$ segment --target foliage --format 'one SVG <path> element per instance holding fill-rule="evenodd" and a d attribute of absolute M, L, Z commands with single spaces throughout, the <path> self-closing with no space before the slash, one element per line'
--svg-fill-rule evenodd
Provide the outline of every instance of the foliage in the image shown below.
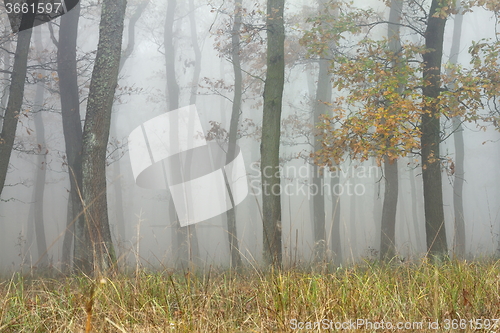
<path fill-rule="evenodd" d="M 423 115 L 434 106 L 439 112 L 438 116 L 446 120 L 458 115 L 466 121 L 478 121 L 485 97 L 490 105 L 495 106 L 495 93 L 499 91 L 498 50 L 498 43 L 487 42 L 474 44 L 471 48 L 473 68 L 468 70 L 449 65 L 446 73 L 442 71 L 441 78 L 442 86 L 438 97 L 434 99 L 424 98 L 423 88 L 430 83 L 423 79 L 423 63 L 422 56 L 428 52 L 424 45 L 403 39 L 400 51 L 394 53 L 389 46 L 392 41 L 385 38 L 373 39 L 374 31 L 367 32 L 361 28 L 367 27 L 371 29 L 386 22 L 379 19 L 373 13 L 348 7 L 349 13 L 342 14 L 337 22 L 329 12 L 314 18 L 314 28 L 304 34 L 302 43 L 308 46 L 309 56 L 313 58 L 321 57 L 327 47 L 344 40 L 359 40 L 350 46 L 344 44 L 341 49 L 335 47 L 331 61 L 332 87 L 338 90 L 338 96 L 330 106 L 332 113 L 324 117 L 318 129 L 323 135 L 323 149 L 314 156 L 316 163 L 332 166 L 341 162 L 347 153 L 353 159 L 366 160 L 370 157 L 375 157 L 379 164 L 383 156 L 393 159 L 420 151 L 420 123 Z M 402 27 L 411 33 L 422 32 L 424 27 L 408 26 L 402 23 Z M 446 16 L 454 12 L 454 8 L 443 6 L 441 15 Z M 407 6 L 403 22 L 411 21 L 408 17 L 413 11 Z M 497 122 L 497 118 L 491 115 L 483 119 Z M 441 140 L 446 138 L 442 133 Z"/>

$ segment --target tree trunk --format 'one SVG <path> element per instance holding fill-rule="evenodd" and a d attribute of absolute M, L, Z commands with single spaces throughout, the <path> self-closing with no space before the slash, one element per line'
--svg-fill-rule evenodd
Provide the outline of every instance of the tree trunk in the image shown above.
<path fill-rule="evenodd" d="M 325 225 L 325 210 L 324 191 L 323 193 L 325 178 L 319 165 L 313 164 L 312 184 L 315 192 L 313 196 L 313 208 L 314 242 L 314 262 L 324 262 L 326 258 L 327 241 Z M 327 105 L 331 102 L 332 90 L 331 77 L 329 70 L 331 64 L 328 58 L 329 54 L 326 54 L 324 58 L 319 59 L 319 65 L 318 80 L 316 88 L 316 95 L 313 106 L 313 125 L 319 124 L 321 115 L 327 113 L 328 109 Z M 314 146 L 314 154 L 317 154 L 322 148 L 322 135 L 319 131 L 315 129 Z M 325 0 L 319 0 L 319 12 L 325 10 Z M 337 16 L 337 12 L 333 15 Z"/>
<path fill-rule="evenodd" d="M 85 216 L 85 226 L 88 231 L 92 253 L 86 253 L 88 262 L 93 263 L 92 271 L 104 271 L 115 265 L 116 259 L 110 231 L 108 217 L 106 190 L 106 154 L 110 128 L 111 113 L 117 81 L 120 60 L 126 0 L 103 0 L 98 47 L 90 85 L 86 116 L 83 134 L 82 170 L 83 180 L 83 196 Z"/>
<path fill-rule="evenodd" d="M 226 165 L 231 162 L 236 152 L 236 144 L 238 127 L 242 100 L 242 76 L 240 56 L 240 31 L 242 20 L 242 0 L 235 0 L 234 21 L 232 33 L 232 53 L 231 53 L 233 68 L 235 77 L 232 109 L 229 134 L 227 157 Z M 242 263 L 237 235 L 236 214 L 236 209 L 232 192 L 228 182 L 224 167 L 222 169 L 232 208 L 228 210 L 226 214 L 227 218 L 227 231 L 228 235 L 231 259 L 231 267 L 239 268 Z"/>
<path fill-rule="evenodd" d="M 284 9 L 284 0 L 268 0 L 266 25 L 267 29 L 267 70 L 264 91 L 264 99 L 261 146 L 261 162 L 263 205 L 263 234 L 264 258 L 267 264 L 271 264 L 276 267 L 282 267 L 282 246 L 281 234 L 282 230 L 279 164 L 280 129 L 282 103 L 282 97 L 284 85 L 284 41 L 285 37 L 283 13 Z"/>
<path fill-rule="evenodd" d="M 415 179 L 414 168 L 416 167 L 414 161 L 413 163 L 414 158 L 410 156 L 409 171 L 410 188 L 411 196 L 411 201 L 412 221 L 415 234 L 415 239 L 416 243 L 415 246 L 417 253 L 422 250 L 423 246 L 419 225 L 420 225 L 418 215 L 418 209 L 417 204 L 419 196 L 417 194 L 417 188 L 415 183 Z"/>
<path fill-rule="evenodd" d="M 44 196 L 46 173 L 46 158 L 47 150 L 45 140 L 45 130 L 42 117 L 42 112 L 44 101 L 44 95 L 45 89 L 43 81 L 37 82 L 33 112 L 36 138 L 38 146 L 34 194 L 34 223 L 38 255 L 37 266 L 47 267 L 49 263 L 47 249 L 44 221 Z M 35 28 L 34 41 L 37 53 L 44 51 L 41 42 L 41 26 Z M 46 71 L 42 71 L 40 74 L 44 75 Z"/>
<path fill-rule="evenodd" d="M 312 181 L 314 194 L 313 199 L 314 247 L 314 262 L 321 262 L 325 261 L 326 247 L 327 249 L 326 238 L 325 219 L 324 184 L 325 179 L 321 168 L 317 165 L 313 163 L 313 170 Z M 314 105 L 313 119 L 315 126 L 320 120 L 320 116 L 327 113 L 328 108 L 326 103 L 331 103 L 331 77 L 329 73 L 330 62 L 326 59 L 319 59 L 319 65 L 318 80 Z M 315 154 L 322 149 L 322 135 L 316 129 L 314 141 L 314 152 Z"/>
<path fill-rule="evenodd" d="M 398 198 L 398 163 L 397 159 L 391 161 L 387 156 L 384 156 L 384 170 L 385 186 L 384 199 L 382 211 L 381 230 L 380 256 L 381 260 L 392 260 L 396 254 L 395 241 L 395 236 L 396 214 Z"/>
<path fill-rule="evenodd" d="M 27 69 L 27 63 L 30 43 L 32 32 L 32 28 L 19 32 L 17 42 L 11 78 L 11 82 L 9 90 L 9 97 L 6 109 L 3 117 L 2 128 L 0 135 L 0 196 L 4 187 L 15 137 L 18 122 L 18 118 L 21 112 L 24 94 L 25 81 Z M 33 23 L 34 19 L 34 15 L 23 15 L 22 21 L 21 25 Z"/>
<path fill-rule="evenodd" d="M 62 258 L 63 271 L 67 271 L 71 266 L 71 249 L 76 230 L 75 248 L 83 248 L 87 245 L 81 244 L 86 238 L 84 234 L 81 196 L 82 186 L 82 161 L 81 157 L 82 149 L 82 126 L 80 114 L 80 106 L 76 55 L 79 17 L 80 13 L 80 3 L 78 2 L 72 10 L 61 17 L 58 43 L 57 60 L 61 106 L 62 121 L 66 152 L 66 160 L 68 168 L 70 183 L 70 189 L 68 202 L 67 226 L 65 231 L 63 243 Z"/>
<path fill-rule="evenodd" d="M 352 174 L 353 178 L 349 178 L 352 182 L 351 186 L 347 186 L 347 190 L 352 194 L 349 194 L 349 243 L 352 262 L 354 263 L 357 258 L 358 254 L 357 233 L 356 213 L 357 209 L 356 204 L 356 196 L 354 192 L 356 185 L 356 179 L 353 171 Z"/>
<path fill-rule="evenodd" d="M 169 111 L 175 110 L 179 108 L 179 87 L 176 80 L 175 61 L 175 49 L 173 43 L 173 29 L 175 12 L 177 4 L 177 0 L 168 0 L 164 34 L 164 40 L 167 82 L 167 103 Z M 189 261 L 189 238 L 188 227 L 181 227 L 178 218 L 173 201 L 173 198 L 170 194 L 169 203 L 169 207 L 170 213 L 173 218 L 175 225 L 175 231 L 173 237 L 175 237 L 174 247 L 173 251 L 175 259 L 176 267 L 180 269 L 187 268 Z M 170 130 L 170 137 L 171 143 L 178 139 L 177 130 L 172 122 Z"/>
<path fill-rule="evenodd" d="M 424 107 L 421 124 L 421 139 L 424 200 L 426 236 L 428 255 L 439 256 L 447 254 L 447 244 L 443 206 L 441 164 L 440 159 L 440 111 L 437 99 L 440 93 L 440 74 L 442 58 L 443 40 L 446 18 L 439 15 L 442 7 L 447 5 L 449 1 L 441 2 L 437 0 L 432 0 L 425 36 L 425 43 L 427 51 L 423 54 L 424 65 L 423 76 L 425 83 L 423 89 L 423 97 L 427 101 Z"/>
<path fill-rule="evenodd" d="M 375 232 L 378 236 L 381 232 L 382 210 L 383 202 L 380 195 L 381 191 L 382 178 L 377 178 L 374 183 L 373 200 L 373 213 L 375 229 Z M 380 170 L 382 169 L 377 163 L 375 158 L 373 158 L 373 166 L 377 166 Z M 375 245 L 377 249 L 380 249 L 381 243 L 379 238 L 379 243 Z"/>
<path fill-rule="evenodd" d="M 464 171 L 464 142 L 462 122 L 459 116 L 451 118 L 454 131 L 453 134 L 455 145 L 455 151 L 453 193 L 453 199 L 455 223 L 454 228 L 454 235 L 453 254 L 458 258 L 464 258 L 466 251 L 465 224 L 463 201 L 463 189 L 465 172 Z M 449 62 L 452 64 L 458 64 L 458 55 L 460 51 L 460 42 L 463 20 L 463 14 L 460 7 L 460 2 L 456 0 L 456 4 L 458 12 L 455 17 L 454 22 L 454 30 Z"/>
<path fill-rule="evenodd" d="M 118 247 L 120 248 L 127 238 L 126 233 L 126 226 L 123 202 L 123 193 L 121 164 L 119 159 L 118 152 L 113 155 L 116 160 L 113 164 L 113 182 L 114 202 L 117 233 Z M 136 24 L 142 15 L 150 1 L 148 0 L 144 0 L 138 4 L 136 9 L 130 18 L 128 25 L 128 35 L 127 33 L 128 40 L 127 45 L 123 51 L 120 60 L 119 72 L 120 74 L 125 63 L 129 58 L 135 47 L 135 30 Z M 111 128 L 112 136 L 116 136 L 118 132 L 117 121 L 112 118 L 112 123 Z"/>
<path fill-rule="evenodd" d="M 339 170 L 338 168 L 334 175 L 331 179 L 332 203 L 332 221 L 331 238 L 331 242 L 332 260 L 334 267 L 339 267 L 342 263 L 342 246 L 340 234 L 340 198 L 339 194 L 340 180 Z"/>
<path fill-rule="evenodd" d="M 396 217 L 398 198 L 398 164 L 396 159 L 392 160 L 387 156 L 384 156 L 384 170 L 385 186 L 384 199 L 382 211 L 381 230 L 381 235 L 380 256 L 382 260 L 390 260 L 396 255 L 395 238 Z M 403 3 L 402 0 L 392 0 L 390 9 L 388 30 L 389 50 L 395 54 L 395 57 L 399 57 L 399 52 L 401 51 L 400 34 L 400 28 L 399 24 L 401 19 Z M 397 68 L 401 60 L 397 59 L 392 62 L 392 66 L 397 72 Z M 400 86 L 397 91 L 401 94 L 404 87 Z M 387 143 L 389 146 L 390 137 Z"/>
<path fill-rule="evenodd" d="M 198 87 L 199 85 L 199 79 L 201 71 L 201 62 L 202 54 L 199 46 L 196 23 L 195 7 L 194 0 L 189 0 L 189 9 L 190 13 L 189 15 L 190 23 L 191 37 L 195 59 L 190 98 L 190 104 L 192 105 L 196 104 Z M 190 256 L 193 261 L 197 266 L 201 261 L 199 249 L 199 243 L 197 229 L 195 224 L 187 226 L 188 232 L 190 248 Z M 189 157 L 191 160 L 192 156 L 190 153 Z M 190 130 L 192 127 L 190 125 Z"/>

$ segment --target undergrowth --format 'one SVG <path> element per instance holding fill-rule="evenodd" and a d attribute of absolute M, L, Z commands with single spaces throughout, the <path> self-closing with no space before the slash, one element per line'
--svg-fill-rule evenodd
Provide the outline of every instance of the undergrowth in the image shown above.
<path fill-rule="evenodd" d="M 387 324 L 406 323 L 406 331 L 447 332 L 451 331 L 470 332 L 500 332 L 500 322 L 493 328 L 494 319 L 500 318 L 500 261 L 478 262 L 450 261 L 435 265 L 425 260 L 416 264 L 392 265 L 370 262 L 328 273 L 294 270 L 260 272 L 254 269 L 243 272 L 210 269 L 203 273 L 178 273 L 141 270 L 134 273 L 94 279 L 78 276 L 54 278 L 40 278 L 23 276 L 18 273 L 0 281 L 0 332 L 87 332 L 166 332 L 246 332 L 291 331 L 302 326 L 305 331 L 331 331 L 343 324 L 344 331 L 376 332 L 394 332 L 396 328 L 389 329 Z M 351 326 L 360 320 L 366 321 L 360 326 Z M 439 329 L 433 326 L 437 321 Z"/>

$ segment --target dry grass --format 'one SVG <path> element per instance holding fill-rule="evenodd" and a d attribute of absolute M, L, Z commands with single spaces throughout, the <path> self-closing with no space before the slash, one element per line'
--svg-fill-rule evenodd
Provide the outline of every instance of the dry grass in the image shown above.
<path fill-rule="evenodd" d="M 92 332 L 247 332 L 292 331 L 295 319 L 300 322 L 317 322 L 324 319 L 331 324 L 365 319 L 375 324 L 382 322 L 423 322 L 423 329 L 410 329 L 405 331 L 445 332 L 444 323 L 460 325 L 460 319 L 467 320 L 465 332 L 474 332 L 472 319 L 489 319 L 500 318 L 500 261 L 472 262 L 451 261 L 437 265 L 424 261 L 417 264 L 391 265 L 368 263 L 326 274 L 293 270 L 261 273 L 255 270 L 243 273 L 212 270 L 203 274 L 183 274 L 141 271 L 133 276 L 122 275 L 95 281 L 85 277 L 47 278 L 29 278 L 16 274 L 0 282 L 0 332 L 85 332 L 87 319 L 92 325 Z M 439 330 L 428 329 L 428 324 L 437 320 L 442 325 Z M 483 326 L 482 332 L 500 332 L 500 321 L 497 328 Z M 365 328 L 358 331 L 390 332 L 395 330 Z"/>

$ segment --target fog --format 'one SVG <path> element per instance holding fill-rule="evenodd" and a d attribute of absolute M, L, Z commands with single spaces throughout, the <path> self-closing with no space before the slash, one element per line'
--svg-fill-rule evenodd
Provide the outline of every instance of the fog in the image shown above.
<path fill-rule="evenodd" d="M 168 190 L 142 188 L 135 183 L 127 138 L 134 129 L 168 111 L 163 36 L 167 1 L 152 0 L 136 25 L 134 50 L 121 71 L 113 109 L 107 173 L 109 220 L 120 264 L 134 266 L 138 263 L 149 268 L 170 268 L 176 266 L 175 221 L 172 217 Z M 318 64 L 305 58 L 304 50 L 297 45 L 303 29 L 309 27 L 305 16 L 316 12 L 316 3 L 295 0 L 286 2 L 285 21 L 293 19 L 286 27 L 287 49 L 282 120 L 282 144 L 280 148 L 283 265 L 288 266 L 308 264 L 314 257 L 313 198 L 317 191 L 311 187 L 313 170 L 309 157 L 314 139 L 311 130 L 313 121 L 312 108 L 318 76 Z M 360 260 L 377 258 L 380 247 L 380 217 L 384 193 L 384 173 L 373 157 L 363 162 L 346 158 L 337 172 L 341 184 L 333 190 L 329 185 L 332 171 L 325 171 L 324 184 L 327 244 L 329 244 L 335 209 L 340 209 L 340 235 L 344 266 Z M 262 98 L 265 75 L 265 42 L 265 32 L 261 31 L 243 46 L 242 57 L 244 92 L 237 143 L 241 150 L 247 175 L 248 195 L 236 208 L 237 236 L 244 265 L 256 265 L 262 261 L 263 242 L 261 181 L 260 176 L 260 133 L 262 122 Z M 499 132 L 489 124 L 484 131 L 474 123 L 464 123 L 465 170 L 463 194 L 467 259 L 500 254 L 500 177 Z M 0 269 L 7 272 L 30 269 L 38 264 L 36 238 L 30 234 L 34 202 L 42 199 L 33 197 L 38 153 L 33 113 L 21 113 L 5 187 L 1 195 L 0 210 Z M 207 2 L 195 0 L 196 29 L 202 56 L 195 106 L 205 135 L 214 130 L 214 124 L 228 132 L 230 127 L 234 78 L 233 66 L 225 49 L 230 46 L 233 4 L 216 0 Z M 43 214 L 49 261 L 52 267 L 61 268 L 62 246 L 68 216 L 69 178 L 61 120 L 56 69 L 48 70 L 42 116 L 45 129 L 46 175 L 43 193 Z M 396 221 L 396 251 L 401 261 L 418 258 L 426 254 L 425 224 L 420 156 L 412 155 L 399 158 L 399 191 Z M 175 12 L 174 41 L 175 55 L 176 77 L 180 90 L 179 107 L 189 106 L 195 58 L 191 38 L 188 1 L 179 1 Z M 190 226 L 196 229 L 199 256 L 190 258 L 194 266 L 229 266 L 230 259 L 225 213 Z M 94 57 L 98 39 L 98 7 L 89 7 L 90 1 L 82 0 L 78 49 L 80 76 L 81 116 L 84 120 L 91 67 L 87 57 Z M 473 41 L 495 37 L 495 20 L 492 14 L 479 7 L 464 16 L 459 63 L 468 67 L 470 59 L 467 51 Z M 443 195 L 447 238 L 451 254 L 454 235 L 453 178 L 447 163 L 443 162 Z M 36 92 L 35 77 L 41 70 L 35 66 L 35 51 L 32 45 L 23 109 L 32 110 Z M 243 1 L 246 22 L 257 27 L 264 23 L 264 3 Z M 47 24 L 39 26 L 44 58 L 48 63 L 56 57 L 57 50 Z M 455 146 L 452 135 L 441 143 L 442 161 L 455 160 Z M 454 20 L 452 15 L 446 26 L 443 63 L 450 57 Z M 372 8 L 381 15 L 388 16 L 388 10 L 380 1 L 358 2 L 364 8 Z M 127 27 L 136 2 L 129 0 L 124 37 L 124 46 L 129 39 Z M 371 32 L 376 38 L 386 34 L 387 26 L 382 24 Z M 408 40 L 421 40 L 404 29 L 401 36 Z M 330 193 L 336 189 L 340 198 L 338 206 Z M 9 79 L 2 79 L 1 90 L 7 91 Z M 343 94 L 332 88 L 334 98 Z M 9 70 L 8 65 L 2 60 L 2 69 Z M 59 19 L 51 27 L 57 31 Z"/>

